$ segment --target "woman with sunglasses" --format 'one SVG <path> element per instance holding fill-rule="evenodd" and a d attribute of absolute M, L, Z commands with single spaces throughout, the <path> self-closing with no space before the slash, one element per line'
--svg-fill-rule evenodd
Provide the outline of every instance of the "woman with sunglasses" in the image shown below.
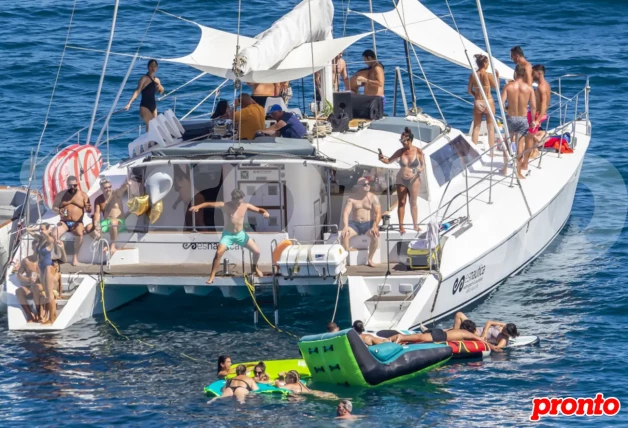
<path fill-rule="evenodd" d="M 264 362 L 259 362 L 254 368 L 254 378 L 255 382 L 260 383 L 266 383 L 266 384 L 270 383 L 270 378 L 268 374 L 266 372 L 266 366 Z"/>
<path fill-rule="evenodd" d="M 419 232 L 418 217 L 418 201 L 419 191 L 421 186 L 420 175 L 424 170 L 425 164 L 424 156 L 422 150 L 412 144 L 414 137 L 410 129 L 406 127 L 399 140 L 403 147 L 395 152 L 390 158 L 385 157 L 380 151 L 379 156 L 379 160 L 387 165 L 399 159 L 400 169 L 397 176 L 396 185 L 398 200 L 398 207 L 399 229 L 401 234 L 405 233 L 404 221 L 406 200 L 410 197 L 410 207 L 414 230 Z"/>

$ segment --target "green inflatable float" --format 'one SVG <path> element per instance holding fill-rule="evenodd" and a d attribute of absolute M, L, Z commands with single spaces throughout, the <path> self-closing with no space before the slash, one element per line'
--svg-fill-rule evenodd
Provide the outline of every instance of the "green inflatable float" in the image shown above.
<path fill-rule="evenodd" d="M 307 336 L 300 339 L 299 348 L 311 373 L 312 381 L 349 386 L 373 387 L 409 379 L 422 373 L 440 366 L 450 359 L 452 355 L 452 348 L 445 344 L 428 343 L 405 345 L 386 343 L 367 347 L 354 329 L 348 329 L 335 333 L 329 333 Z"/>

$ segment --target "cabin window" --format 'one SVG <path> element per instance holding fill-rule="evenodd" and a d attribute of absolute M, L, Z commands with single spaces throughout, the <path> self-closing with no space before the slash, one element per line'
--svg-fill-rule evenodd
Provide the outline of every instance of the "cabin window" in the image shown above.
<path fill-rule="evenodd" d="M 461 135 L 459 136 L 432 154 L 430 156 L 433 171 L 438 184 L 441 186 L 449 181 L 464 171 L 465 166 L 478 158 L 478 154 Z"/>

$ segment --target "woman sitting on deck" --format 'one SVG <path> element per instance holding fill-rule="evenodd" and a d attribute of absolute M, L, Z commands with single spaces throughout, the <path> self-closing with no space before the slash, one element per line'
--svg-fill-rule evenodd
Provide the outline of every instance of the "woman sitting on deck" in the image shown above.
<path fill-rule="evenodd" d="M 401 234 L 405 233 L 404 221 L 406 201 L 409 193 L 412 220 L 414 230 L 419 232 L 418 217 L 418 198 L 421 185 L 420 176 L 425 167 L 425 163 L 422 150 L 412 144 L 414 137 L 410 129 L 407 126 L 401 136 L 400 141 L 403 147 L 395 152 L 390 158 L 385 157 L 380 151 L 379 160 L 387 165 L 399 159 L 400 169 L 397 176 L 396 184 L 398 199 L 398 207 L 399 229 Z"/>

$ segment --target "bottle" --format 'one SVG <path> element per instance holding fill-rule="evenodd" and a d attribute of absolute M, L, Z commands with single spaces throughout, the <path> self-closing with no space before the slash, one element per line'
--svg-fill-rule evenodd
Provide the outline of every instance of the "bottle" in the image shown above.
<path fill-rule="evenodd" d="M 440 225 L 440 231 L 445 231 L 449 230 L 452 226 L 451 222 L 447 222 Z"/>

